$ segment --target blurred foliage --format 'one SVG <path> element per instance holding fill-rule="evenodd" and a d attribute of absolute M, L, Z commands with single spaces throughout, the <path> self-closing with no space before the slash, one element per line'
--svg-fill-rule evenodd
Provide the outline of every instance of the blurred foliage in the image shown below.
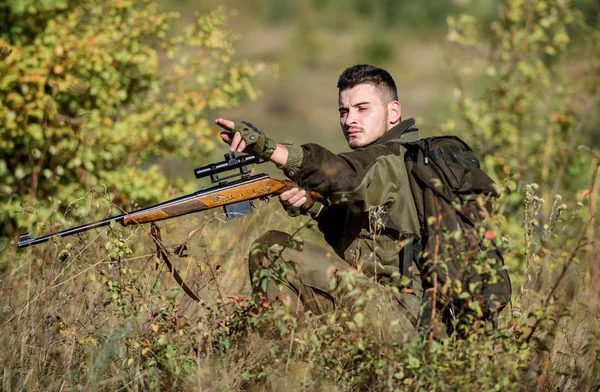
<path fill-rule="evenodd" d="M 594 120 L 590 117 L 600 95 L 600 30 L 585 23 L 583 13 L 574 6 L 575 1 L 505 1 L 499 19 L 491 24 L 491 36 L 484 35 L 477 27 L 473 15 L 448 16 L 448 40 L 455 44 L 446 49 L 459 52 L 465 56 L 447 54 L 456 82 L 457 111 L 462 121 L 460 126 L 451 120 L 445 125 L 448 131 L 463 131 L 463 124 L 477 139 L 477 151 L 489 153 L 485 168 L 502 179 L 508 178 L 546 183 L 553 178 L 557 181 L 554 192 L 570 185 L 561 186 L 560 181 L 574 180 L 579 187 L 586 185 L 585 162 L 590 160 L 574 156 L 573 145 L 589 142 L 598 143 L 591 137 Z M 485 70 L 479 82 L 480 91 L 472 92 L 465 87 L 464 79 L 474 72 L 475 67 Z M 570 169 L 579 173 L 575 178 L 565 176 L 563 164 L 566 160 Z M 586 35 L 586 42 L 573 42 L 576 35 Z"/>
<path fill-rule="evenodd" d="M 253 12 L 266 23 L 286 23 L 301 18 L 303 13 L 311 9 L 317 9 L 319 14 L 319 21 L 326 26 L 349 30 L 359 23 L 372 23 L 379 24 L 384 27 L 405 26 L 423 31 L 442 30 L 447 15 L 458 10 L 470 9 L 471 12 L 487 20 L 493 18 L 499 1 L 495 0 L 474 1 L 470 0 L 455 0 L 443 2 L 417 2 L 402 0 L 312 0 L 307 1 L 287 0 L 252 0 L 244 4 L 231 3 L 232 6 L 238 7 L 246 12 Z"/>
<path fill-rule="evenodd" d="M 476 17 L 479 24 L 483 26 L 495 20 L 502 11 L 500 9 L 505 2 L 498 0 L 452 0 L 441 2 L 430 1 L 418 2 L 407 0 L 311 0 L 307 1 L 289 0 L 250 0 L 244 3 L 236 2 L 226 3 L 241 10 L 245 13 L 258 16 L 265 23 L 285 23 L 302 18 L 302 13 L 312 8 L 319 10 L 318 21 L 329 27 L 335 27 L 348 30 L 355 28 L 358 23 L 375 23 L 388 28 L 399 26 L 429 33 L 445 30 L 447 16 L 456 13 L 467 13 Z M 575 7 L 582 11 L 588 24 L 594 25 L 600 15 L 600 6 L 593 0 L 573 0 Z M 184 5 L 186 0 L 179 0 Z"/>
<path fill-rule="evenodd" d="M 289 26 L 295 31 L 292 50 L 286 52 L 284 56 L 295 58 L 291 61 L 305 61 L 310 66 L 314 66 L 318 60 L 329 62 L 334 59 L 323 59 L 323 52 L 328 43 L 324 41 L 337 39 L 326 34 L 352 34 L 355 42 L 354 53 L 363 63 L 390 64 L 393 59 L 392 55 L 403 42 L 403 35 L 397 35 L 399 31 L 412 36 L 417 35 L 424 37 L 436 35 L 444 31 L 446 15 L 453 13 L 467 11 L 476 16 L 482 24 L 492 20 L 497 16 L 498 0 L 454 0 L 442 2 L 419 2 L 399 0 L 250 0 L 242 2 L 235 0 L 206 0 L 201 7 L 208 7 L 223 3 L 243 15 L 244 22 L 257 21 L 266 27 Z M 179 0 L 174 7 L 184 9 L 197 6 L 195 2 L 188 0 Z"/>
<path fill-rule="evenodd" d="M 172 12 L 160 12 L 156 3 L 148 0 L 106 0 L 38 1 L 10 0 L 0 6 L 0 19 L 6 28 L 0 28 L 0 48 L 13 51 L 0 64 L 0 175 L 3 179 L 0 189 L 0 238 L 28 228 L 44 217 L 63 218 L 66 209 L 54 204 L 55 200 L 67 202 L 84 198 L 91 187 L 110 194 L 110 200 L 122 209 L 133 199 L 142 205 L 158 201 L 185 188 L 184 182 L 164 176 L 158 164 L 163 159 L 190 159 L 200 163 L 214 147 L 214 134 L 207 121 L 208 111 L 236 106 L 243 100 L 257 97 L 251 81 L 261 66 L 233 59 L 233 36 L 225 28 L 230 14 L 223 8 L 200 15 L 178 35 L 170 34 L 170 26 L 178 23 L 179 14 Z M 87 216 L 88 208 L 76 208 L 71 211 L 72 217 Z M 27 211 L 36 206 L 35 215 Z"/>
<path fill-rule="evenodd" d="M 600 29 L 588 24 L 576 1 L 533 1 L 507 0 L 501 5 L 499 18 L 491 24 L 489 30 L 479 28 L 473 15 L 449 16 L 446 55 L 456 83 L 455 94 L 458 119 L 450 119 L 441 127 L 448 133 L 466 135 L 473 141 L 473 147 L 483 158 L 483 166 L 504 188 L 497 218 L 499 233 L 515 240 L 512 246 L 529 249 L 534 241 L 539 266 L 550 257 L 556 257 L 560 250 L 539 252 L 544 243 L 541 239 L 561 221 L 556 214 L 556 208 L 563 205 L 561 193 L 571 200 L 570 210 L 579 210 L 574 204 L 586 201 L 593 204 L 599 201 L 591 195 L 590 170 L 594 156 L 590 149 L 597 147 L 596 128 L 600 95 Z M 531 200 L 524 199 L 524 186 L 530 183 L 540 184 L 537 198 L 542 202 L 532 216 L 531 235 L 523 237 L 523 218 L 515 212 L 522 210 L 524 204 L 532 205 Z M 572 247 L 585 217 L 575 216 L 562 231 L 564 247 Z M 509 262 L 514 271 L 528 269 L 530 255 L 517 252 L 509 252 Z M 472 79 L 477 69 L 482 71 L 474 88 L 468 86 L 466 80 Z M 577 40 L 577 36 L 586 36 L 585 41 Z M 518 273 L 517 286 L 521 283 Z"/>

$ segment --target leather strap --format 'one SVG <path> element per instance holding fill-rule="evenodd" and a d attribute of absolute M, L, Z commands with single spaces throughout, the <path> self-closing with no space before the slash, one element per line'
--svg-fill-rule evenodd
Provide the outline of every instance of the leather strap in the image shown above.
<path fill-rule="evenodd" d="M 152 221 L 150 231 L 151 237 L 156 244 L 156 248 L 157 254 L 163 260 L 172 276 L 188 296 L 197 302 L 201 302 L 199 299 L 185 282 L 176 268 L 171 262 L 169 253 L 163 243 L 161 237 L 160 228 Z"/>

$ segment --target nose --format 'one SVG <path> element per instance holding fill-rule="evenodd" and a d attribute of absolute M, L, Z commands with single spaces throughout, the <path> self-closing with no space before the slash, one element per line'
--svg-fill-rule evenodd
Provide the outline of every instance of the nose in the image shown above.
<path fill-rule="evenodd" d="M 356 120 L 354 111 L 350 110 L 349 110 L 346 115 L 345 118 L 344 125 L 348 126 L 348 127 L 356 123 Z"/>

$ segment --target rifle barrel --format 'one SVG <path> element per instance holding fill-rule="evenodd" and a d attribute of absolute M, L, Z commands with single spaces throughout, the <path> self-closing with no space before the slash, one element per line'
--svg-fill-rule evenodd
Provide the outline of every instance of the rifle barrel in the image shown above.
<path fill-rule="evenodd" d="M 122 222 L 126 214 L 122 214 L 117 216 L 112 217 L 99 221 L 75 227 L 59 232 L 36 238 L 31 238 L 28 232 L 19 236 L 17 245 L 19 249 L 45 242 L 54 237 L 64 237 L 84 232 L 93 229 L 109 225 L 113 221 Z"/>

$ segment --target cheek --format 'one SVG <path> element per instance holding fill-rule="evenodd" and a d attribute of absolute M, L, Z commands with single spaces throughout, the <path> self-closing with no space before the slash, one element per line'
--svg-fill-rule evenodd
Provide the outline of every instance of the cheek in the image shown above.
<path fill-rule="evenodd" d="M 379 126 L 381 123 L 379 116 L 374 113 L 372 113 L 372 114 L 365 118 L 364 121 L 366 125 L 367 123 L 369 127 L 375 131 L 378 130 Z"/>

